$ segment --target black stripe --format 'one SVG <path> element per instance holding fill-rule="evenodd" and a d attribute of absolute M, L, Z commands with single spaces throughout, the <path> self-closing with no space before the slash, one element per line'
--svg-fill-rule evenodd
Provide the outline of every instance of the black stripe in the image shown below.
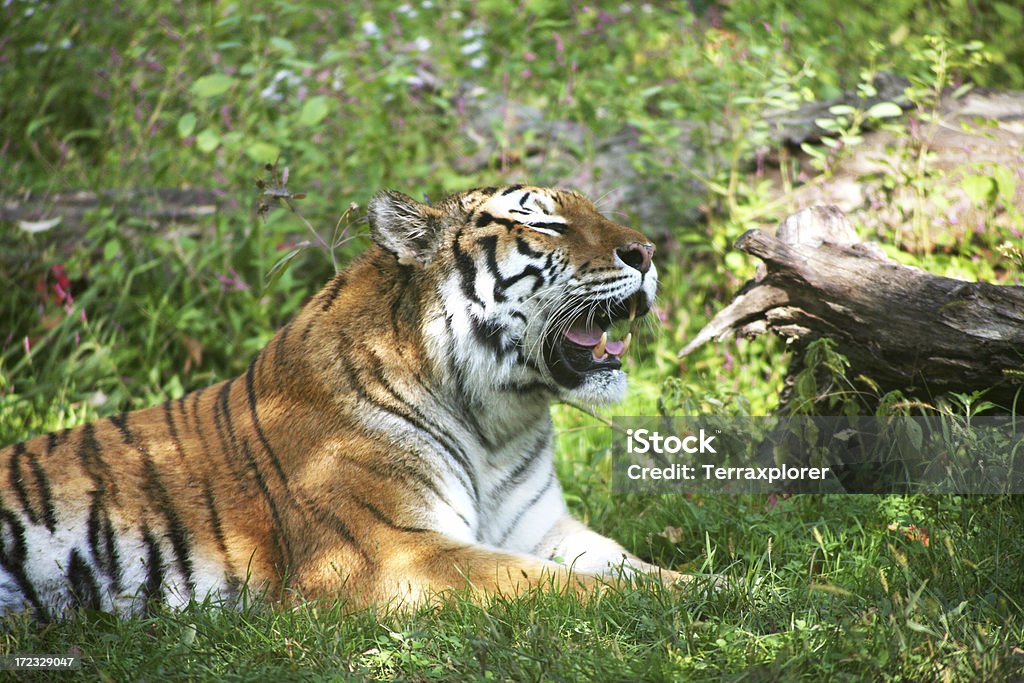
<path fill-rule="evenodd" d="M 293 319 L 281 329 L 275 348 L 274 354 L 274 361 L 276 365 L 280 366 L 284 364 L 284 350 L 286 345 L 286 341 L 292 327 Z"/>
<path fill-rule="evenodd" d="M 525 226 L 532 228 L 547 229 L 555 232 L 559 234 L 563 234 L 566 232 L 567 228 L 566 224 L 557 222 L 552 222 L 540 221 L 538 222 L 524 222 Z"/>
<path fill-rule="evenodd" d="M 142 531 L 143 541 L 148 551 L 146 563 L 147 575 L 144 591 L 144 596 L 147 601 L 160 597 L 164 569 L 162 557 L 157 539 L 153 535 L 147 525 L 144 525 Z"/>
<path fill-rule="evenodd" d="M 16 582 L 23 596 L 32 606 L 38 619 L 47 620 L 49 615 L 43 606 L 35 589 L 26 572 L 25 563 L 27 552 L 27 545 L 25 537 L 25 529 L 16 514 L 0 506 L 0 564 Z"/>
<path fill-rule="evenodd" d="M 521 236 L 517 236 L 515 239 L 517 250 L 522 254 L 528 257 L 538 259 L 545 257 L 545 252 L 534 250 L 530 245 L 528 241 Z"/>
<path fill-rule="evenodd" d="M 528 199 L 532 194 L 531 192 L 525 192 L 521 197 L 519 201 L 519 203 L 520 207 L 525 208 L 525 204 Z"/>
<path fill-rule="evenodd" d="M 501 499 L 508 489 L 520 485 L 525 478 L 527 471 L 531 469 L 545 452 L 550 440 L 550 430 L 545 429 L 542 435 L 538 438 L 533 448 L 493 490 L 489 497 L 496 499 Z"/>
<path fill-rule="evenodd" d="M 123 439 L 128 445 L 132 445 L 132 438 L 126 428 L 128 416 L 128 412 L 122 412 L 118 415 L 113 415 L 108 418 L 109 422 L 121 433 Z"/>
<path fill-rule="evenodd" d="M 502 192 L 500 196 L 506 196 L 516 191 L 520 190 L 524 186 L 521 184 L 517 184 L 509 187 Z"/>
<path fill-rule="evenodd" d="M 88 541 L 94 560 L 105 572 L 111 580 L 115 592 L 120 590 L 121 569 L 117 550 L 115 533 L 105 505 L 107 493 L 106 481 L 103 474 L 110 476 L 110 470 L 101 457 L 101 450 L 95 436 L 94 424 L 90 423 L 83 427 L 77 453 L 83 468 L 93 483 L 94 489 L 90 492 L 91 500 L 87 528 Z"/>
<path fill-rule="evenodd" d="M 460 276 L 460 284 L 463 294 L 471 301 L 476 303 L 484 308 L 484 303 L 479 297 L 475 288 L 475 282 L 477 269 L 474 259 L 461 248 L 460 241 L 462 234 L 461 229 L 453 241 L 453 248 L 455 264 Z"/>
<path fill-rule="evenodd" d="M 344 465 L 353 465 L 385 481 L 393 481 L 397 478 L 401 479 L 403 483 L 414 482 L 414 486 L 410 487 L 411 491 L 415 491 L 420 488 L 425 489 L 442 502 L 446 502 L 446 497 L 442 495 L 435 481 L 421 471 L 400 460 L 392 458 L 384 462 L 371 461 L 363 462 L 353 459 L 346 460 Z M 463 520 L 468 526 L 468 521 L 463 516 Z"/>
<path fill-rule="evenodd" d="M 320 296 L 319 299 L 323 311 L 328 311 L 335 300 L 346 283 L 347 279 L 343 273 L 338 273 L 331 281 Z"/>
<path fill-rule="evenodd" d="M 62 445 L 67 439 L 74 429 L 71 428 L 66 428 L 56 432 L 48 434 L 47 443 L 47 449 L 45 455 L 47 457 Z"/>
<path fill-rule="evenodd" d="M 443 452 L 448 454 L 459 466 L 465 474 L 468 480 L 474 500 L 479 501 L 478 483 L 468 458 L 464 451 L 458 445 L 453 436 L 446 431 L 439 425 L 430 425 L 423 414 L 416 407 L 402 399 L 394 388 L 386 379 L 380 366 L 374 366 L 372 370 L 374 379 L 387 393 L 390 398 L 398 405 L 398 409 L 391 407 L 367 397 L 370 402 L 382 409 L 403 418 L 419 430 L 429 435 L 436 441 L 443 446 Z"/>
<path fill-rule="evenodd" d="M 498 324 L 492 321 L 471 318 L 471 324 L 474 337 L 478 344 L 490 350 L 494 354 L 498 361 L 502 361 L 515 347 L 515 341 L 507 339 L 503 328 Z"/>
<path fill-rule="evenodd" d="M 495 234 L 480 238 L 476 243 L 484 249 L 486 256 L 486 261 L 488 268 L 495 280 L 493 294 L 495 302 L 503 302 L 507 299 L 504 292 L 519 281 L 527 277 L 535 278 L 531 293 L 536 292 L 545 282 L 542 270 L 538 267 L 532 264 L 525 267 L 520 273 L 504 278 L 499 269 L 496 253 L 498 238 Z"/>
<path fill-rule="evenodd" d="M 379 521 L 383 523 L 387 526 L 400 531 L 412 533 L 420 533 L 432 530 L 420 527 L 412 527 L 398 524 L 387 516 L 378 508 L 369 502 L 356 498 L 356 502 L 362 507 L 369 512 Z"/>
<path fill-rule="evenodd" d="M 219 550 L 227 557 L 228 551 L 221 521 L 210 482 L 208 478 L 203 481 L 203 497 L 209 516 L 209 521 Z"/>
<path fill-rule="evenodd" d="M 203 452 L 204 459 L 209 460 L 213 455 L 208 441 L 203 431 L 200 416 L 199 408 L 200 396 L 206 389 L 205 387 L 191 394 L 192 398 L 193 431 L 199 439 Z"/>
<path fill-rule="evenodd" d="M 263 357 L 262 353 L 248 365 L 245 378 L 248 403 L 251 419 L 260 444 L 265 451 L 282 484 L 287 488 L 287 477 L 280 462 L 263 429 L 257 411 L 257 400 L 254 385 L 255 366 L 258 358 Z"/>
<path fill-rule="evenodd" d="M 122 576 L 114 528 L 104 504 L 104 490 L 96 490 L 91 493 L 92 500 L 87 523 L 87 536 L 91 553 L 96 564 L 101 568 L 111 581 L 112 589 L 115 593 L 120 591 Z"/>
<path fill-rule="evenodd" d="M 283 525 L 279 510 L 246 439 L 239 442 L 231 417 L 229 402 L 230 389 L 236 379 L 230 379 L 223 384 L 213 410 L 214 424 L 224 452 L 225 456 L 243 457 L 246 468 L 252 475 L 271 513 L 273 525 L 273 532 L 272 536 L 279 562 L 284 570 L 290 570 L 293 564 L 293 555 L 287 535 L 282 533 Z"/>
<path fill-rule="evenodd" d="M 498 543 L 499 546 L 505 543 L 514 530 L 524 514 L 536 504 L 544 494 L 548 492 L 555 481 L 554 471 L 552 468 L 546 483 L 531 500 L 524 505 L 510 523 Z"/>
<path fill-rule="evenodd" d="M 404 323 L 408 329 L 417 329 L 420 318 L 420 314 L 415 287 L 410 293 L 411 279 L 407 276 L 403 275 L 394 285 L 389 295 L 393 297 L 390 309 L 392 333 L 396 339 L 400 337 L 399 323 Z M 408 269 L 403 269 L 403 274 L 408 273 Z"/>
<path fill-rule="evenodd" d="M 498 217 L 486 212 L 479 215 L 475 221 L 475 227 L 482 228 L 494 223 L 501 225 L 510 231 L 516 228 L 519 224 L 512 220 L 504 217 Z"/>
<path fill-rule="evenodd" d="M 47 529 L 53 534 L 56 529 L 56 513 L 48 477 L 35 454 L 28 452 L 29 463 L 36 481 L 36 486 L 40 496 L 43 509 L 43 518 Z"/>
<path fill-rule="evenodd" d="M 171 411 L 171 401 L 166 401 L 163 405 L 165 419 L 171 439 L 173 445 L 178 454 L 179 459 L 185 459 L 185 454 L 184 449 L 181 443 L 179 436 Z"/>
<path fill-rule="evenodd" d="M 614 284 L 629 285 L 629 279 L 620 273 L 613 273 L 612 275 L 601 277 L 592 277 L 589 273 L 586 281 L 582 283 L 589 288 L 590 287 L 600 286 L 610 284 Z"/>
<path fill-rule="evenodd" d="M 73 548 L 69 555 L 67 575 L 69 586 L 73 599 L 79 606 L 94 610 L 99 610 L 101 606 L 100 589 L 92 569 L 79 553 L 77 549 Z"/>
<path fill-rule="evenodd" d="M 18 443 L 13 446 L 9 464 L 10 470 L 9 481 L 21 504 L 22 510 L 28 518 L 30 522 L 37 525 L 43 523 L 51 533 L 55 530 L 55 513 L 52 498 L 52 494 L 45 473 L 42 469 L 35 455 L 26 449 L 24 443 Z M 36 509 L 26 483 L 25 473 L 22 471 L 21 462 L 23 458 L 28 460 L 38 494 L 41 499 L 40 509 Z"/>
<path fill-rule="evenodd" d="M 188 529 L 179 516 L 153 462 L 147 454 L 144 465 L 146 479 L 143 490 L 152 497 L 167 524 L 167 531 L 175 557 L 175 562 L 180 572 L 184 578 L 189 591 L 194 590 L 193 566 L 191 556 L 191 546 L 188 536 Z"/>
<path fill-rule="evenodd" d="M 306 507 L 317 519 L 321 523 L 326 525 L 351 546 L 354 551 L 361 556 L 368 566 L 373 567 L 378 564 L 377 558 L 366 552 L 348 526 L 333 510 L 319 505 L 311 498 L 307 503 Z"/>
<path fill-rule="evenodd" d="M 130 431 L 126 413 L 111 420 L 121 431 L 125 444 L 131 446 L 142 455 L 144 480 L 143 489 L 155 505 L 157 512 L 163 516 L 167 525 L 166 533 L 169 537 L 175 556 L 175 562 L 190 591 L 194 589 L 193 569 L 191 557 L 191 548 L 188 539 L 188 530 L 182 521 L 163 483 L 158 470 L 145 443 L 136 440 L 134 434 Z M 169 403 L 165 403 L 165 407 L 169 411 Z"/>
<path fill-rule="evenodd" d="M 551 390 L 549 386 L 543 382 L 534 380 L 521 382 L 513 381 L 507 381 L 499 384 L 494 387 L 497 391 L 517 393 L 533 393 L 539 391 L 546 391 Z"/>

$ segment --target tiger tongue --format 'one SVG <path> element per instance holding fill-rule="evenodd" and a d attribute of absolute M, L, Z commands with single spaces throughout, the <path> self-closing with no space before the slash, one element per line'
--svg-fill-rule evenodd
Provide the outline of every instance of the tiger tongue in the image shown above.
<path fill-rule="evenodd" d="M 564 333 L 567 338 L 577 344 L 582 346 L 589 347 L 596 345 L 599 341 L 603 331 L 598 326 L 590 327 L 582 322 L 577 322 Z"/>
<path fill-rule="evenodd" d="M 590 327 L 579 321 L 564 333 L 569 340 L 581 346 L 588 347 L 595 347 L 600 341 L 603 331 L 596 326 Z M 624 341 L 607 340 L 605 347 L 605 353 L 615 355 L 621 355 L 624 349 Z"/>

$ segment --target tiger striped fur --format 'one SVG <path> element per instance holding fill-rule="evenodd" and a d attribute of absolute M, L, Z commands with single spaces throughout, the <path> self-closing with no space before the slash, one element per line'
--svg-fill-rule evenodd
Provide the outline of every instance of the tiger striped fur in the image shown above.
<path fill-rule="evenodd" d="M 558 398 L 597 404 L 621 399 L 626 380 L 618 359 L 628 343 L 599 336 L 615 320 L 647 312 L 657 287 L 652 245 L 640 234 L 603 218 L 583 196 L 563 190 L 514 186 L 467 191 L 431 207 L 394 192 L 377 194 L 367 210 L 374 246 L 310 300 L 255 358 L 243 375 L 151 408 L 130 412 L 7 447 L 0 454 L 0 612 L 31 609 L 45 619 L 77 605 L 134 614 L 156 599 L 178 607 L 211 594 L 230 600 L 244 582 L 273 594 L 345 600 L 350 605 L 417 603 L 447 588 L 510 594 L 547 582 L 584 593 L 612 572 L 660 572 L 568 515 L 552 461 L 550 403 Z"/>

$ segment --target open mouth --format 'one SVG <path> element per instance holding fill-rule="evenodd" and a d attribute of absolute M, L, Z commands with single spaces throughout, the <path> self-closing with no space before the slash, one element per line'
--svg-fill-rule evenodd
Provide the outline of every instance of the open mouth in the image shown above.
<path fill-rule="evenodd" d="M 580 385 L 588 374 L 602 371 L 615 370 L 621 368 L 621 359 L 628 351 L 638 320 L 648 312 L 649 308 L 645 294 L 639 290 L 628 298 L 610 304 L 606 301 L 596 301 L 573 320 L 567 328 L 551 332 L 544 341 L 545 361 L 555 380 L 564 387 L 574 388 Z M 612 327 L 623 321 L 628 322 L 628 329 L 620 339 L 613 339 Z"/>

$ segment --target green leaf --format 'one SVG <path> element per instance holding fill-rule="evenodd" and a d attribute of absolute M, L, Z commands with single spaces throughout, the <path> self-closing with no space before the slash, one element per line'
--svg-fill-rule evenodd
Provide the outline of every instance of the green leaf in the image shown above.
<path fill-rule="evenodd" d="M 300 113 L 298 120 L 299 125 L 308 127 L 317 125 L 324 120 L 330 111 L 331 100 L 327 97 L 323 96 L 316 96 L 307 100 L 304 104 Z"/>
<path fill-rule="evenodd" d="M 805 142 L 800 144 L 800 149 L 810 156 L 814 158 L 823 159 L 826 155 L 821 149 Z"/>
<path fill-rule="evenodd" d="M 189 112 L 180 117 L 177 123 L 177 130 L 179 137 L 183 138 L 187 137 L 193 133 L 196 127 L 197 119 L 196 114 Z"/>
<path fill-rule="evenodd" d="M 209 127 L 198 134 L 196 141 L 196 146 L 201 152 L 208 153 L 213 151 L 221 144 L 220 136 Z"/>
<path fill-rule="evenodd" d="M 296 48 L 293 42 L 285 38 L 274 36 L 269 40 L 271 46 L 275 49 L 285 54 L 292 55 L 296 53 Z"/>
<path fill-rule="evenodd" d="M 997 188 L 998 194 L 1002 200 L 1008 204 L 1012 204 L 1017 194 L 1017 185 L 1014 172 L 1006 166 L 1001 164 L 994 164 L 991 170 L 991 176 L 994 181 Z"/>
<path fill-rule="evenodd" d="M 871 119 L 878 119 L 899 117 L 903 113 L 901 108 L 896 103 L 885 101 L 874 105 L 867 110 L 866 116 Z"/>
<path fill-rule="evenodd" d="M 277 160 L 280 153 L 279 148 L 272 144 L 258 141 L 248 146 L 245 151 L 246 155 L 258 163 L 271 163 Z"/>
<path fill-rule="evenodd" d="M 961 187 L 975 205 L 987 205 L 993 200 L 996 192 L 996 183 L 992 178 L 986 175 L 971 174 L 964 177 L 960 182 Z"/>
<path fill-rule="evenodd" d="M 1003 2 L 994 2 L 993 8 L 1002 20 L 1010 27 L 1014 29 L 1020 28 L 1024 22 L 1024 15 L 1019 8 L 1009 3 Z"/>
<path fill-rule="evenodd" d="M 218 96 L 228 91 L 235 84 L 235 79 L 227 74 L 219 73 L 199 78 L 191 87 L 192 92 L 197 96 L 206 98 Z"/>

